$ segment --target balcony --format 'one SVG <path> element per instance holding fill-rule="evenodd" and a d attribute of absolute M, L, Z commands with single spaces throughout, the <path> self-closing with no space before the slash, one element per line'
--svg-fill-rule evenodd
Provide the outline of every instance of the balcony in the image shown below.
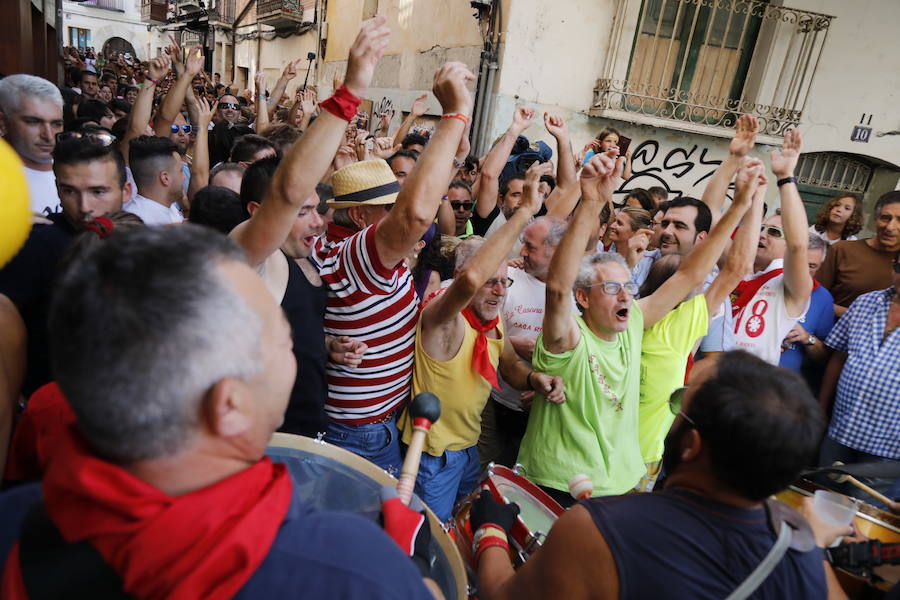
<path fill-rule="evenodd" d="M 191 13 L 198 12 L 205 7 L 203 0 L 177 0 L 177 4 L 178 10 L 180 14 L 187 14 Z"/>
<path fill-rule="evenodd" d="M 85 7 L 91 7 L 120 12 L 124 12 L 123 0 L 86 0 L 80 4 Z"/>
<path fill-rule="evenodd" d="M 638 11 L 634 2 L 619 0 L 611 47 L 604 74 L 597 82 L 591 116 L 638 121 L 656 126 L 695 131 L 720 136 L 729 135 L 740 113 L 751 113 L 760 120 L 760 133 L 774 143 L 788 130 L 799 124 L 833 16 L 769 4 L 759 0 L 643 0 Z"/>
<path fill-rule="evenodd" d="M 141 22 L 149 24 L 162 24 L 167 22 L 167 0 L 141 0 Z"/>
<path fill-rule="evenodd" d="M 300 0 L 258 0 L 257 7 L 257 21 L 277 28 L 286 26 L 297 25 L 303 22 L 304 11 L 302 6 Z"/>
<path fill-rule="evenodd" d="M 235 16 L 235 0 L 217 0 L 209 13 L 209 18 L 210 22 L 225 25 L 230 25 L 234 22 Z"/>

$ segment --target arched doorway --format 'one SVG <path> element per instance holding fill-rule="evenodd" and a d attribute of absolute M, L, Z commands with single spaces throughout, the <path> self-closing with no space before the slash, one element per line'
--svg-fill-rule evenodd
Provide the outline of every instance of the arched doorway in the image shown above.
<path fill-rule="evenodd" d="M 128 53 L 133 57 L 137 57 L 135 50 L 131 43 L 120 37 L 111 37 L 104 42 L 102 49 L 104 56 L 108 56 L 112 52 L 116 52 L 120 54 Z"/>

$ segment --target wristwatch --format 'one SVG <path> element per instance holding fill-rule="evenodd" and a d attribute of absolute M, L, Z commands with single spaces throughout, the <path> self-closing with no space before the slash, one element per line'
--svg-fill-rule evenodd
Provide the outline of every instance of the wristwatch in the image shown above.
<path fill-rule="evenodd" d="M 817 339 L 813 334 L 809 334 L 809 337 L 807 342 L 806 343 L 807 346 L 812 346 L 816 344 L 817 343 Z"/>

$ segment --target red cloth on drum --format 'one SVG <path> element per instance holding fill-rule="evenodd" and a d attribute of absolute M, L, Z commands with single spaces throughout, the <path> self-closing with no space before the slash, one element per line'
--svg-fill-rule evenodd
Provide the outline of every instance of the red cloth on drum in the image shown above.
<path fill-rule="evenodd" d="M 496 328 L 499 322 L 499 316 L 484 324 L 475 314 L 471 307 L 467 307 L 462 311 L 462 315 L 468 323 L 478 334 L 476 338 L 472 361 L 473 361 L 473 368 L 489 383 L 495 388 L 499 390 L 500 388 L 495 366 L 491 362 L 488 347 L 487 339 L 485 333 Z"/>
<path fill-rule="evenodd" d="M 96 457 L 89 452 L 71 426 L 62 431 L 44 476 L 44 496 L 49 516 L 68 542 L 89 541 L 123 580 L 125 592 L 138 598 L 175 600 L 200 598 L 215 600 L 230 598 L 246 583 L 265 558 L 287 513 L 291 499 L 292 483 L 286 468 L 265 458 L 248 468 L 215 484 L 179 497 L 170 496 L 119 467 Z M 19 570 L 18 561 L 8 561 L 4 581 L 21 580 L 21 575 L 10 573 L 11 569 Z"/>

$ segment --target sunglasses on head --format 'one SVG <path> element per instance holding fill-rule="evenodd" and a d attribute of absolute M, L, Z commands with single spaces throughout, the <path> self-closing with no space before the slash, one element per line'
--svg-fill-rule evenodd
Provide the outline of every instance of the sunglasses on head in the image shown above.
<path fill-rule="evenodd" d="M 768 236 L 773 238 L 780 239 L 784 238 L 784 232 L 779 228 L 771 226 L 762 225 L 760 230 L 761 232 L 765 231 Z"/>
<path fill-rule="evenodd" d="M 670 396 L 668 403 L 671 414 L 678 416 L 680 414 L 693 428 L 698 429 L 697 425 L 693 419 L 683 412 L 683 397 L 688 388 L 686 386 L 675 389 Z"/>
<path fill-rule="evenodd" d="M 178 134 L 179 128 L 186 134 L 190 134 L 192 130 L 192 125 L 183 125 L 179 126 L 173 124 L 170 128 L 172 134 Z"/>
<path fill-rule="evenodd" d="M 240 105 L 236 103 L 221 102 L 217 105 L 220 110 L 229 109 L 238 110 L 240 109 Z"/>
<path fill-rule="evenodd" d="M 474 206 L 474 202 L 451 201 L 451 207 L 455 210 L 461 209 L 467 211 L 471 210 Z"/>
<path fill-rule="evenodd" d="M 104 132 L 89 132 L 87 133 L 76 131 L 57 133 L 56 140 L 57 143 L 64 143 L 78 139 L 86 139 L 95 144 L 105 147 L 109 146 L 115 142 L 117 138 L 110 133 Z"/>

